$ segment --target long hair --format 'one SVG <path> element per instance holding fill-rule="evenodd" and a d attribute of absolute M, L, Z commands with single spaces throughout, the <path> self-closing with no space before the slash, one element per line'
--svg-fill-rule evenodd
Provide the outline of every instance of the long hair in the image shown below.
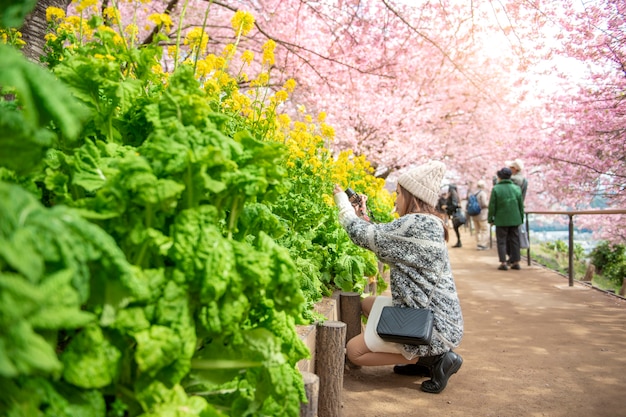
<path fill-rule="evenodd" d="M 447 218 L 433 206 L 416 197 L 403 187 L 402 185 L 398 184 L 400 192 L 403 198 L 403 207 L 397 207 L 397 211 L 400 216 L 413 213 L 420 213 L 431 214 L 441 219 L 444 226 L 444 238 L 447 243 L 449 237 L 448 228 L 446 225 Z"/>

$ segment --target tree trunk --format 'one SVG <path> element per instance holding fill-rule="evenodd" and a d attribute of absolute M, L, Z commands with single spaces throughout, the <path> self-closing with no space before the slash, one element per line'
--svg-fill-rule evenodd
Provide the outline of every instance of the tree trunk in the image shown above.
<path fill-rule="evenodd" d="M 43 55 L 45 42 L 44 38 L 47 29 L 46 12 L 47 8 L 51 6 L 57 7 L 66 11 L 68 6 L 72 0 L 39 0 L 33 10 L 26 17 L 24 24 L 20 30 L 22 34 L 22 38 L 26 43 L 22 51 L 25 56 L 32 62 L 40 63 L 40 57 Z"/>

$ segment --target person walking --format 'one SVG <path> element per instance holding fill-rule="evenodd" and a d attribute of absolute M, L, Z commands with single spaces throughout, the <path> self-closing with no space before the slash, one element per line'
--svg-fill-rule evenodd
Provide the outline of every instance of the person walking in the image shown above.
<path fill-rule="evenodd" d="M 462 246 L 459 228 L 465 223 L 463 215 L 461 211 L 461 202 L 460 198 L 456 184 L 450 184 L 448 188 L 448 194 L 445 207 L 446 211 L 448 215 L 452 221 L 453 227 L 457 240 L 456 244 L 451 247 L 458 248 L 462 247 Z"/>
<path fill-rule="evenodd" d="M 480 179 L 477 183 L 477 191 L 473 194 L 476 198 L 480 210 L 479 214 L 469 215 L 476 232 L 476 236 L 477 250 L 487 250 L 489 247 L 489 233 L 488 212 L 489 200 L 485 188 L 485 181 Z"/>
<path fill-rule="evenodd" d="M 524 168 L 524 162 L 518 158 L 512 161 L 506 161 L 506 166 L 510 168 L 512 172 L 511 181 L 520 187 L 522 195 L 522 200 L 525 202 L 526 195 L 528 184 L 527 180 L 522 172 Z"/>
<path fill-rule="evenodd" d="M 521 268 L 519 263 L 521 258 L 520 252 L 519 225 L 522 224 L 524 216 L 524 205 L 520 188 L 511 181 L 512 172 L 510 168 L 505 167 L 497 172 L 498 182 L 492 189 L 488 208 L 488 223 L 496 225 L 496 236 L 498 255 L 501 264 L 498 269 L 503 270 L 507 270 L 507 248 L 510 255 L 511 269 L 519 270 Z"/>
<path fill-rule="evenodd" d="M 506 161 L 506 165 L 510 168 L 512 172 L 511 181 L 518 186 L 519 186 L 522 194 L 522 200 L 525 204 L 525 200 L 528 186 L 528 181 L 522 172 L 524 168 L 524 162 L 518 158 L 511 161 Z M 518 233 L 520 237 L 520 248 L 525 249 L 529 247 L 529 241 L 526 229 L 526 226 L 523 219 L 522 223 L 519 227 Z M 507 251 L 507 264 L 510 265 L 512 264 L 510 253 Z"/>
<path fill-rule="evenodd" d="M 399 217 L 389 223 L 375 224 L 360 218 L 340 186 L 334 186 L 334 198 L 339 211 L 339 221 L 354 243 L 375 253 L 381 261 L 389 264 L 391 297 L 371 296 L 362 300 L 361 306 L 363 314 L 368 317 L 366 331 L 348 340 L 346 350 L 348 361 L 359 366 L 370 366 L 395 365 L 394 372 L 407 375 L 429 375 L 430 379 L 421 383 L 421 390 L 430 393 L 438 393 L 444 390 L 450 377 L 459 370 L 463 362 L 462 357 L 452 350 L 459 346 L 464 332 L 463 316 L 451 268 L 447 245 L 448 231 L 444 223 L 444 214 L 437 212 L 436 207 L 440 187 L 446 168 L 442 162 L 432 161 L 415 168 L 400 176 L 398 182 L 395 206 Z M 430 307 L 435 317 L 433 335 L 430 344 L 417 346 L 385 342 L 374 332 L 383 305 L 391 305 L 411 308 Z"/>

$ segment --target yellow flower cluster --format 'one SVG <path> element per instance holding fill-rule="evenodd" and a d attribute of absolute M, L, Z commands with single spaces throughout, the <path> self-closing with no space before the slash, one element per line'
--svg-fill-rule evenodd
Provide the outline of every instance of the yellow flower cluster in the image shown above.
<path fill-rule="evenodd" d="M 229 98 L 224 101 L 224 107 L 235 113 L 240 113 L 245 116 L 249 116 L 251 112 L 251 107 L 252 103 L 250 98 L 240 92 L 236 91 Z"/>
<path fill-rule="evenodd" d="M 114 61 L 116 58 L 110 54 L 102 55 L 104 54 L 94 54 L 94 58 L 99 59 L 105 60 Z"/>
<path fill-rule="evenodd" d="M 127 35 L 134 41 L 138 39 L 139 29 L 137 25 L 135 24 L 130 24 L 126 26 L 125 30 L 124 30 Z"/>
<path fill-rule="evenodd" d="M 109 6 L 104 9 L 102 14 L 104 18 L 109 20 L 110 24 L 115 25 L 117 25 L 121 18 L 119 10 L 117 8 L 111 7 Z"/>
<path fill-rule="evenodd" d="M 254 53 L 250 51 L 247 50 L 242 53 L 241 58 L 242 62 L 249 65 L 253 62 L 254 58 Z"/>
<path fill-rule="evenodd" d="M 47 22 L 54 23 L 58 23 L 65 18 L 65 12 L 63 9 L 56 7 L 51 6 L 47 8 L 46 13 L 46 18 Z"/>
<path fill-rule="evenodd" d="M 231 20 L 231 24 L 233 28 L 236 32 L 238 36 L 245 36 L 253 29 L 255 21 L 254 17 L 251 13 L 240 10 L 236 12 Z"/>
<path fill-rule="evenodd" d="M 209 35 L 205 32 L 199 27 L 195 27 L 190 30 L 186 35 L 184 40 L 184 44 L 189 46 L 195 53 L 199 55 L 203 54 L 206 50 L 208 43 L 209 39 Z"/>
<path fill-rule="evenodd" d="M 265 72 L 263 72 L 258 75 L 257 79 L 253 80 L 251 83 L 251 87 L 263 87 L 268 85 L 269 81 L 269 73 Z"/>
<path fill-rule="evenodd" d="M 19 48 L 23 47 L 26 43 L 22 39 L 22 33 L 18 31 L 14 28 L 7 29 L 7 30 L 0 28 L 0 43 L 13 45 Z"/>
<path fill-rule="evenodd" d="M 81 18 L 77 16 L 68 16 L 58 24 L 56 31 L 57 36 L 72 35 L 78 37 L 81 33 L 84 38 L 89 40 L 93 38 L 94 31 L 88 24 L 87 20 Z"/>
<path fill-rule="evenodd" d="M 364 193 L 370 198 L 376 199 L 381 207 L 386 207 L 390 210 L 394 207 L 395 193 L 390 193 L 384 188 L 385 180 L 381 178 L 374 177 L 374 169 L 364 155 L 355 156 L 352 150 L 348 150 L 340 153 L 335 160 L 332 169 L 332 181 L 345 187 L 350 187 L 359 193 Z"/>
<path fill-rule="evenodd" d="M 123 46 L 124 42 L 123 38 L 114 30 L 110 27 L 108 26 L 102 25 L 98 27 L 98 31 L 101 33 L 111 33 L 112 35 L 112 39 L 115 45 L 119 46 Z"/>
<path fill-rule="evenodd" d="M 154 13 L 156 14 L 151 14 L 148 18 L 148 20 L 152 21 L 156 26 L 163 26 L 166 31 L 168 31 L 172 28 L 173 23 L 169 14 L 163 13 L 157 13 L 159 14 Z M 208 41 L 208 37 L 207 35 L 207 39 Z"/>
<path fill-rule="evenodd" d="M 275 61 L 274 51 L 276 46 L 276 42 L 270 39 L 263 46 L 263 55 L 262 64 L 265 65 L 270 66 L 274 65 Z"/>
<path fill-rule="evenodd" d="M 81 0 L 77 2 L 75 1 L 72 3 L 77 3 L 79 4 L 75 7 L 77 11 L 82 14 L 83 11 L 87 11 L 91 10 L 94 13 L 98 12 L 97 11 L 97 0 Z"/>
<path fill-rule="evenodd" d="M 392 196 L 384 190 L 384 180 L 373 178 L 373 169 L 364 156 L 355 156 L 351 151 L 343 152 L 333 158 L 328 146 L 335 136 L 335 130 L 327 121 L 327 113 L 321 112 L 315 117 L 308 113 L 304 105 L 297 106 L 298 115 L 296 120 L 279 111 L 296 88 L 296 81 L 290 78 L 283 83 L 282 88 L 274 89 L 270 79 L 270 69 L 275 63 L 276 42 L 270 39 L 263 45 L 260 58 L 261 70 L 254 76 L 250 76 L 244 71 L 244 66 L 251 66 L 256 55 L 247 49 L 238 56 L 242 67 L 234 71 L 229 67 L 236 56 L 240 38 L 250 33 L 255 25 L 255 18 L 249 12 L 237 11 L 230 20 L 238 40 L 225 46 L 221 52 L 207 53 L 210 35 L 201 27 L 194 27 L 187 31 L 181 45 L 166 46 L 166 50 L 169 57 L 178 59 L 180 65 L 192 65 L 206 95 L 206 99 L 213 100 L 226 113 L 239 115 L 246 119 L 250 129 L 254 130 L 263 138 L 284 143 L 289 151 L 286 166 L 295 175 L 307 175 L 322 184 L 338 183 L 377 198 L 393 207 Z M 62 9 L 52 7 L 47 10 L 46 18 L 56 26 L 56 33 L 47 34 L 47 40 L 52 41 L 63 34 L 71 34 L 82 37 L 79 42 L 92 38 L 93 30 L 86 22 L 90 19 L 83 15 L 66 17 Z M 100 12 L 105 23 L 96 29 L 102 35 L 97 40 L 112 39 L 115 45 L 122 46 L 125 38 L 129 38 L 131 48 L 140 31 L 136 24 L 131 24 L 122 29 L 115 26 L 122 20 L 119 10 L 114 7 L 107 7 Z M 162 13 L 149 14 L 146 21 L 165 31 L 170 31 L 173 25 L 170 15 Z M 93 58 L 113 61 L 124 56 L 108 49 L 105 54 L 100 48 Z M 79 12 L 96 13 L 94 6 L 97 0 L 79 0 Z M 161 82 L 166 83 L 168 76 L 161 65 L 155 62 L 151 72 L 160 76 Z M 329 195 L 324 197 L 332 203 L 332 189 L 329 189 Z M 183 53 L 177 48 L 188 48 L 189 52 Z M 248 89 L 242 90 L 246 84 Z"/>

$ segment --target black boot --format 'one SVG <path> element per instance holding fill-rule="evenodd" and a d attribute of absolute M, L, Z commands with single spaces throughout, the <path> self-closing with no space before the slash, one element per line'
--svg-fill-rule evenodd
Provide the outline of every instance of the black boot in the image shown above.
<path fill-rule="evenodd" d="M 463 362 L 463 360 L 461 356 L 452 351 L 442 354 L 434 364 L 431 373 L 431 379 L 423 382 L 421 386 L 422 391 L 430 393 L 439 393 L 444 390 L 450 377 L 459 370 Z"/>
<path fill-rule="evenodd" d="M 393 372 L 400 375 L 416 376 L 425 377 L 431 377 L 431 371 L 430 367 L 423 365 L 419 363 L 414 364 L 398 365 L 394 365 Z"/>
<path fill-rule="evenodd" d="M 462 247 L 462 245 L 460 241 L 459 241 L 452 247 L 454 248 L 458 248 Z"/>
<path fill-rule="evenodd" d="M 430 377 L 432 376 L 431 371 L 434 364 L 439 360 L 440 356 L 431 356 L 429 357 L 420 357 L 418 361 L 414 364 L 400 365 L 395 365 L 393 369 L 394 373 L 404 375 Z"/>

